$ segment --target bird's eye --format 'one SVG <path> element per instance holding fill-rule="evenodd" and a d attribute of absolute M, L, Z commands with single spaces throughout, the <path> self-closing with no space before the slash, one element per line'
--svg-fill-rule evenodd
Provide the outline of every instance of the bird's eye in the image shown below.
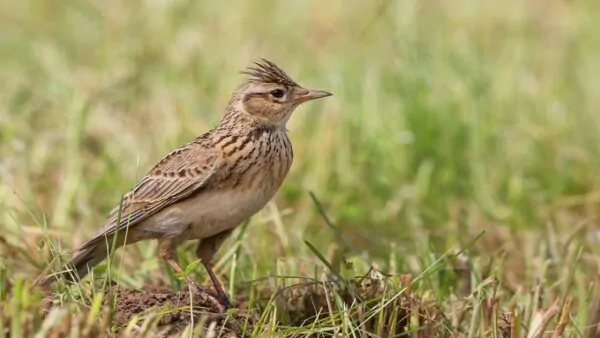
<path fill-rule="evenodd" d="M 272 90 L 270 93 L 274 98 L 278 98 L 278 99 L 283 97 L 284 95 L 284 91 L 280 89 L 274 89 L 276 90 Z"/>

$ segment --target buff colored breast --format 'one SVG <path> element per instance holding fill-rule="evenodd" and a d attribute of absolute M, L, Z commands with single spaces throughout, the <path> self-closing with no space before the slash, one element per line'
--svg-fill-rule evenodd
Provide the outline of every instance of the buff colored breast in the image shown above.
<path fill-rule="evenodd" d="M 267 154 L 256 153 L 256 158 L 248 162 L 254 165 L 236 168 L 238 175 L 242 175 L 238 181 L 230 185 L 217 187 L 204 191 L 196 196 L 166 208 L 144 222 L 144 230 L 164 236 L 179 237 L 183 240 L 189 240 L 206 238 L 235 227 L 259 211 L 272 199 L 284 180 L 290 168 L 292 160 L 291 145 L 288 147 L 282 147 L 275 151 L 271 148 Z M 285 140 L 281 142 L 289 142 L 284 134 Z"/>

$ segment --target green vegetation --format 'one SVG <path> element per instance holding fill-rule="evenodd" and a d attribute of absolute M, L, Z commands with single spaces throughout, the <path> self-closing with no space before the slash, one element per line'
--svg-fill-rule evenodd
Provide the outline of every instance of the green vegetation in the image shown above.
<path fill-rule="evenodd" d="M 88 279 L 74 287 L 56 286 L 49 295 L 29 291 L 30 284 L 46 268 L 56 269 L 64 254 L 98 230 L 109 210 L 148 168 L 165 153 L 214 126 L 235 86 L 244 78 L 238 72 L 260 56 L 273 60 L 303 85 L 334 92 L 334 97 L 299 108 L 289 126 L 296 161 L 276 200 L 227 241 L 218 256 L 217 270 L 255 319 L 255 326 L 240 320 L 237 327 L 252 336 L 347 336 L 474 337 L 598 336 L 600 317 L 599 259 L 600 166 L 600 2 L 594 0 L 422 1 L 165 1 L 5 1 L 0 7 L 0 297 L 0 335 L 31 336 L 64 330 L 74 336 L 94 336 L 100 333 L 152 336 L 167 328 L 157 318 L 162 314 L 195 309 L 165 307 L 119 321 L 119 301 L 103 300 L 102 285 L 92 286 Z M 117 252 L 112 265 L 102 264 L 94 273 L 100 282 L 107 273 L 124 288 L 135 289 L 148 285 L 182 289 L 177 276 L 157 261 L 154 243 L 142 243 Z M 183 322 L 176 334 L 217 335 L 226 331 L 202 316 Z M 300 276 L 320 281 L 337 278 L 338 284 L 318 283 L 271 298 L 280 287 L 307 281 L 287 276 Z M 289 307 L 296 296 L 318 305 L 310 315 Z M 178 252 L 183 263 L 194 263 L 192 244 Z M 209 281 L 201 268 L 192 264 L 188 270 L 201 282 Z M 55 306 L 48 316 L 44 314 L 50 303 Z"/>

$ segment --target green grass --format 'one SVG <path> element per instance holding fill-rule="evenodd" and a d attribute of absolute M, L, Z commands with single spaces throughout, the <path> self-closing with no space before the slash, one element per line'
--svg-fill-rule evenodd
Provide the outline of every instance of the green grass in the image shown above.
<path fill-rule="evenodd" d="M 600 178 L 600 71 L 599 2 L 592 0 L 566 1 L 327 1 L 156 1 L 22 0 L 0 4 L 0 284 L 0 328 L 14 337 L 62 328 L 74 336 L 94 335 L 93 330 L 115 333 L 114 311 L 87 282 L 76 288 L 57 287 L 49 300 L 61 306 L 42 319 L 41 295 L 28 291 L 28 286 L 57 254 L 65 254 L 96 232 L 115 203 L 162 155 L 215 125 L 233 89 L 244 78 L 238 72 L 260 56 L 273 60 L 304 86 L 331 91 L 335 96 L 299 108 L 288 125 L 296 156 L 292 170 L 276 199 L 221 248 L 217 268 L 260 319 L 248 332 L 255 336 L 280 336 L 338 332 L 343 336 L 383 336 L 390 311 L 404 311 L 410 316 L 407 337 L 458 335 L 474 337 L 501 336 L 503 328 L 520 337 L 534 337 L 536 329 L 577 337 L 595 337 L 600 319 L 599 250 Z M 404 303 L 386 307 L 359 302 L 347 305 L 341 300 L 344 290 L 332 287 L 318 320 L 296 323 L 302 316 L 269 299 L 276 288 L 299 282 L 282 276 L 299 276 L 322 281 L 327 275 L 349 282 L 367 273 L 373 265 L 389 276 L 377 296 Z M 110 271 L 123 287 L 138 288 L 148 284 L 181 287 L 176 277 L 156 260 L 155 243 L 142 243 L 118 252 Z M 152 335 L 158 324 L 151 314 L 144 325 L 132 323 L 126 328 L 131 335 Z M 178 251 L 186 265 L 195 259 L 191 245 Z M 190 271 L 199 281 L 209 281 L 198 266 Z M 369 329 L 365 319 L 371 315 L 381 319 Z M 94 275 L 103 276 L 109 269 L 104 263 Z M 197 335 L 204 324 L 195 322 Z"/>

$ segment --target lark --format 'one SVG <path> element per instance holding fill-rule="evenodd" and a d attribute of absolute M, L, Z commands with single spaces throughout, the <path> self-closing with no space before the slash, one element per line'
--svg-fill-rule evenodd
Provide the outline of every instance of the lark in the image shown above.
<path fill-rule="evenodd" d="M 110 213 L 103 229 L 73 252 L 71 259 L 59 273 L 49 275 L 41 280 L 41 285 L 47 286 L 62 278 L 70 282 L 76 282 L 86 276 L 91 269 L 109 256 L 113 250 L 125 245 L 152 239 L 158 240 L 158 256 L 180 274 L 183 270 L 175 257 L 176 247 L 189 240 L 197 241 L 196 253 L 210 278 L 218 298 L 212 296 L 187 277 L 187 282 L 222 312 L 232 307 L 212 268 L 211 262 L 218 249 L 239 224 L 258 212 L 271 200 L 282 184 L 292 164 L 293 152 L 286 128 L 286 124 L 294 111 L 301 103 L 333 95 L 325 91 L 307 89 L 296 82 L 274 63 L 265 59 L 261 59 L 241 73 L 249 77 L 234 92 L 218 125 L 194 140 L 169 153 L 147 173 Z"/>

